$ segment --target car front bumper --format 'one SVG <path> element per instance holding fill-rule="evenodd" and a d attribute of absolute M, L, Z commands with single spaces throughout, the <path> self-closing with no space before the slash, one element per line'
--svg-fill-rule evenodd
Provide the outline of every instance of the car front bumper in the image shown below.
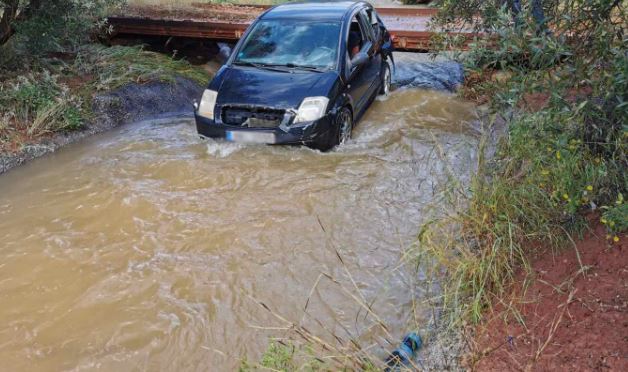
<path fill-rule="evenodd" d="M 310 146 L 318 146 L 323 147 L 328 143 L 332 134 L 332 120 L 329 114 L 316 121 L 304 123 L 295 124 L 288 126 L 281 126 L 274 128 L 249 128 L 223 124 L 202 116 L 195 112 L 195 118 L 197 131 L 201 136 L 213 138 L 221 138 L 229 141 L 274 144 L 302 144 Z"/>

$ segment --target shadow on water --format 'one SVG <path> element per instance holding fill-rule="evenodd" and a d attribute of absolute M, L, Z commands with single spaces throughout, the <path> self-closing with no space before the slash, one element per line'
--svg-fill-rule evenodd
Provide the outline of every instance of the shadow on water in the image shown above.
<path fill-rule="evenodd" d="M 430 310 L 419 302 L 425 290 L 413 265 L 401 263 L 402 251 L 414 240 L 419 224 L 429 217 L 450 172 L 465 180 L 473 170 L 477 137 L 471 123 L 476 119 L 473 106 L 445 93 L 399 88 L 389 98 L 376 100 L 355 131 L 354 138 L 336 151 L 325 153 L 297 147 L 250 146 L 198 139 L 191 119 L 165 119 L 134 124 L 89 139 L 6 174 L 0 180 L 0 298 L 0 359 L 14 370 L 52 370 L 84 368 L 194 370 L 236 368 L 239 356 L 258 357 L 280 324 L 252 299 L 258 300 L 291 321 L 302 324 L 319 336 L 331 339 L 318 320 L 343 339 L 355 338 L 365 345 L 376 343 L 387 346 L 381 331 L 371 326 L 373 321 L 337 284 L 319 277 L 324 272 L 373 305 L 373 310 L 383 318 L 395 338 L 414 324 L 426 324 Z M 309 297 L 307 313 L 302 310 Z"/>

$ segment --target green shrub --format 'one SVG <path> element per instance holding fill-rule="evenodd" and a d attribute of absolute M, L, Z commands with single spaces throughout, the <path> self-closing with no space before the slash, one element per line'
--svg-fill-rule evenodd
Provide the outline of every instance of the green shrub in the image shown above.
<path fill-rule="evenodd" d="M 9 6 L 19 2 L 18 11 L 10 21 L 14 33 L 3 46 L 0 41 L 0 68 L 9 69 L 15 65 L 16 59 L 25 64 L 37 63 L 40 57 L 53 53 L 75 51 L 78 46 L 88 41 L 95 30 L 103 25 L 103 18 L 110 8 L 123 2 L 123 0 L 64 0 L 30 1 L 4 0 L 0 3 L 0 11 L 5 7 L 5 15 Z"/>

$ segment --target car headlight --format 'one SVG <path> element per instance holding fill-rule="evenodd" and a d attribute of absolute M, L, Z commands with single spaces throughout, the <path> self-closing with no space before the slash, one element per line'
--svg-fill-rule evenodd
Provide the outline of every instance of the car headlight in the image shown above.
<path fill-rule="evenodd" d="M 198 107 L 198 115 L 211 119 L 214 119 L 214 109 L 216 101 L 217 96 L 217 92 L 212 90 L 206 89 L 203 93 L 200 103 Z"/>
<path fill-rule="evenodd" d="M 329 100 L 327 97 L 309 97 L 304 99 L 299 108 L 295 119 L 293 123 L 307 122 L 317 120 L 321 118 L 325 115 L 327 107 Z"/>

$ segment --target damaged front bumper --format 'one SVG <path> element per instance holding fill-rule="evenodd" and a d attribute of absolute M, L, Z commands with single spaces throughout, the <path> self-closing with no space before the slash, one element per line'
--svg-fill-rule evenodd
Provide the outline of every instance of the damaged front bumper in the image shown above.
<path fill-rule="evenodd" d="M 272 144 L 299 145 L 301 144 L 316 147 L 324 147 L 329 141 L 330 135 L 332 135 L 332 120 L 329 114 L 320 119 L 312 122 L 301 123 L 288 125 L 284 124 L 274 128 L 251 128 L 224 124 L 200 115 L 195 109 L 195 118 L 197 131 L 201 136 L 213 138 L 219 138 L 234 142 L 255 143 Z"/>

